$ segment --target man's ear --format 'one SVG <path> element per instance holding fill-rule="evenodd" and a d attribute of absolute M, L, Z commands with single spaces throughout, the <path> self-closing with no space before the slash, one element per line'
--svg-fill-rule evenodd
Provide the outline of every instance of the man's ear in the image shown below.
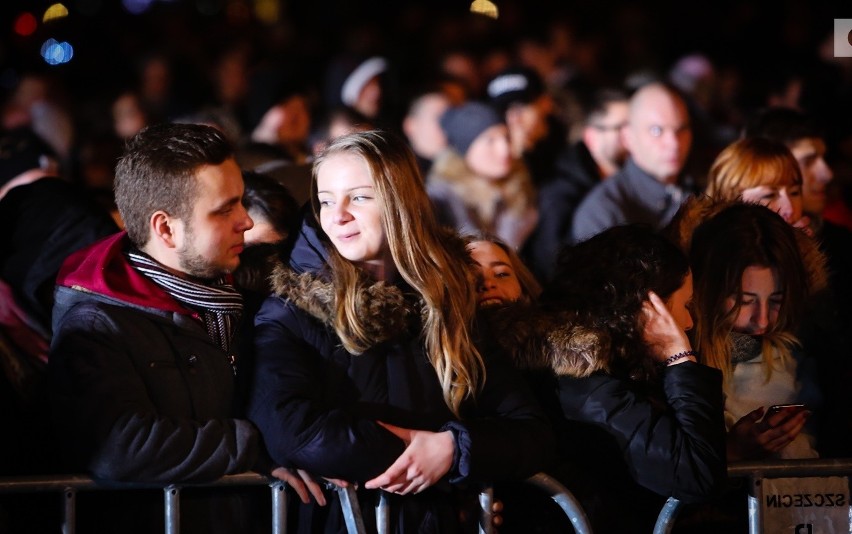
<path fill-rule="evenodd" d="M 162 210 L 158 210 L 150 216 L 150 226 L 151 238 L 159 242 L 164 246 L 168 248 L 174 248 L 177 246 L 175 230 L 180 221 Z"/>

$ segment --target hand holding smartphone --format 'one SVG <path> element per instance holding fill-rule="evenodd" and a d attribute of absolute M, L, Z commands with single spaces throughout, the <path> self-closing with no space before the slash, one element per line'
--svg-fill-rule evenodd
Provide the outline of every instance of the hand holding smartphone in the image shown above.
<path fill-rule="evenodd" d="M 769 428 L 778 426 L 806 409 L 805 404 L 779 404 L 777 405 L 773 405 L 768 408 L 764 416 L 760 421 L 759 424 L 765 428 Z M 778 414 L 783 414 L 783 416 L 779 416 Z"/>

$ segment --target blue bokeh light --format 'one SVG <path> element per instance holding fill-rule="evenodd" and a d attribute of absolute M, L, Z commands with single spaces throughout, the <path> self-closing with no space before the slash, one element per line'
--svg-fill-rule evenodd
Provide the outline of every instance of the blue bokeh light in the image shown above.
<path fill-rule="evenodd" d="M 44 42 L 41 48 L 41 54 L 46 63 L 50 65 L 57 65 L 69 62 L 73 57 L 73 47 L 67 42 L 59 42 L 52 38 Z"/>
<path fill-rule="evenodd" d="M 143 13 L 149 9 L 153 3 L 153 0 L 122 0 L 122 3 L 125 9 L 132 14 L 137 15 Z"/>

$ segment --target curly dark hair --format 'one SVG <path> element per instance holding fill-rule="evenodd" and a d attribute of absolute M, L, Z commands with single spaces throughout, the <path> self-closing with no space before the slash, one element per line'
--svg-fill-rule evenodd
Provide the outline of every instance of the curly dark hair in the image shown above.
<path fill-rule="evenodd" d="M 563 250 L 559 257 L 555 277 L 544 293 L 543 304 L 549 310 L 573 313 L 580 326 L 608 335 L 611 349 L 611 373 L 637 380 L 650 380 L 656 376 L 656 367 L 642 338 L 641 309 L 649 291 L 654 291 L 665 301 L 682 285 L 689 272 L 688 258 L 678 247 L 646 226 L 629 225 L 611 228 L 583 242 Z"/>

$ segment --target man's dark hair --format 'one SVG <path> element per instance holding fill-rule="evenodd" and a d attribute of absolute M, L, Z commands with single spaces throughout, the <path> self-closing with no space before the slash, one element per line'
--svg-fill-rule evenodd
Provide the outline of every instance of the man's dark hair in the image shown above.
<path fill-rule="evenodd" d="M 592 92 L 580 101 L 582 110 L 584 125 L 589 126 L 601 116 L 605 114 L 609 105 L 613 103 L 620 102 L 628 103 L 629 97 L 625 91 L 614 88 L 602 88 Z"/>
<path fill-rule="evenodd" d="M 243 200 L 243 204 L 248 211 L 257 210 L 269 221 L 277 232 L 286 238 L 291 234 L 299 220 L 299 206 L 297 202 L 289 192 L 286 187 L 271 177 L 257 172 L 243 170 L 242 175 L 245 186 Z"/>
<path fill-rule="evenodd" d="M 191 216 L 197 189 L 195 174 L 200 167 L 207 165 L 218 165 L 233 156 L 233 147 L 220 131 L 210 126 L 194 124 L 169 124 L 156 125 L 143 129 L 129 141 L 124 154 L 120 159 L 116 168 L 115 187 L 116 203 L 130 238 L 137 247 L 145 246 L 149 238 L 148 220 L 155 211 L 162 210 L 175 217 L 186 220 Z"/>
<path fill-rule="evenodd" d="M 762 109 L 755 113 L 747 123 L 743 131 L 743 138 L 762 137 L 789 145 L 805 138 L 822 138 L 823 134 L 813 121 L 803 113 L 793 109 L 781 107 L 772 107 Z"/>

